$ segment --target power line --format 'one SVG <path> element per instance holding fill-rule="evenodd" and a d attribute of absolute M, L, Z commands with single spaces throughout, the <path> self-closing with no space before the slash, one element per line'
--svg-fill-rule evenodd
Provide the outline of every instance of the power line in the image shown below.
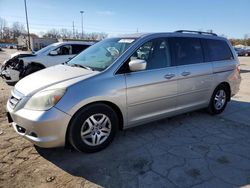
<path fill-rule="evenodd" d="M 85 27 L 85 30 L 88 32 L 102 32 L 118 34 L 129 33 L 134 33 L 134 30 L 118 29 L 112 29 L 103 27 L 93 24 L 87 24 L 89 25 Z M 44 31 L 44 30 L 55 29 L 64 29 L 62 28 L 72 29 L 72 25 L 53 24 L 45 24 L 34 22 L 29 22 L 29 28 L 31 28 L 31 30 L 36 30 L 40 29 Z M 74 21 L 74 28 L 75 32 L 82 29 L 80 26 L 80 24 L 76 25 Z M 9 17 L 20 18 L 26 18 L 24 17 L 16 16 L 12 16 L 8 15 Z M 18 21 L 19 23 L 26 24 L 25 21 Z M 14 23 L 15 21 L 11 22 Z M 51 22 L 51 19 L 50 20 Z"/>
<path fill-rule="evenodd" d="M 43 24 L 39 22 L 40 23 L 36 22 L 29 22 L 29 25 L 35 26 L 34 25 L 39 26 L 43 26 L 60 27 L 71 28 L 73 27 L 69 25 L 57 24 Z M 104 29 L 106 28 L 101 27 L 97 24 L 88 23 L 90 24 L 84 28 L 91 29 Z M 118 29 L 120 30 L 114 29 L 116 30 L 112 29 L 106 29 L 112 31 L 113 32 L 134 32 L 134 30 Z M 17 18 L 24 18 L 26 17 L 16 16 L 8 15 L 4 15 L 1 17 L 7 16 Z M 25 24 L 25 21 L 17 21 L 24 24 Z M 51 19 L 40 19 L 43 20 L 47 20 L 52 21 Z M 54 22 L 59 22 L 59 20 L 54 20 Z M 79 31 L 81 29 L 80 26 L 78 27 Z M 82 24 L 78 22 L 78 25 L 80 25 Z M 16 21 L 14 20 L 12 23 L 13 23 Z M 34 20 L 34 18 L 31 19 Z M 76 23 L 75 26 L 77 25 Z"/>

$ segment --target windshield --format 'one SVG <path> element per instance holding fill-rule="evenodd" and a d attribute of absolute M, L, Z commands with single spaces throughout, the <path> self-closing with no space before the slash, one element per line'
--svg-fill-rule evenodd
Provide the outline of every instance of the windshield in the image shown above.
<path fill-rule="evenodd" d="M 136 40 L 133 38 L 109 38 L 111 39 L 106 39 L 100 42 L 99 42 L 92 46 L 88 48 L 74 58 L 67 63 L 70 65 L 80 65 L 83 67 L 88 67 L 91 69 L 101 71 L 105 69 L 111 65 L 117 58 L 125 52 L 125 50 Z"/>
<path fill-rule="evenodd" d="M 43 48 L 36 52 L 35 51 L 35 55 L 37 55 L 45 53 L 49 51 L 56 46 L 57 46 L 57 43 L 52 43 L 54 44 L 51 44 Z"/>

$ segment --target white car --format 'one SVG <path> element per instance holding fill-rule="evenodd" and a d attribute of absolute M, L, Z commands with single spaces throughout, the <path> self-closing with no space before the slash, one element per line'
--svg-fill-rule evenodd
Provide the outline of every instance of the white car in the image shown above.
<path fill-rule="evenodd" d="M 8 85 L 13 85 L 22 78 L 30 74 L 42 69 L 69 61 L 73 57 L 93 44 L 93 42 L 70 41 L 72 42 L 62 42 L 54 43 L 34 53 L 28 53 L 16 54 L 12 55 L 10 59 L 4 62 L 2 66 L 0 71 L 0 75 L 5 81 Z"/>

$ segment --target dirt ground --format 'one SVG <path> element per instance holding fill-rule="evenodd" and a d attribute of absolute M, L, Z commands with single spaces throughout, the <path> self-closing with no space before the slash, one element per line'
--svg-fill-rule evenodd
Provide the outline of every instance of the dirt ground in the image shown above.
<path fill-rule="evenodd" d="M 203 111 L 198 111 L 144 125 L 124 131 L 119 132 L 113 143 L 106 149 L 100 152 L 92 154 L 86 154 L 61 148 L 49 149 L 44 149 L 36 147 L 15 133 L 5 116 L 5 105 L 12 87 L 7 86 L 0 77 L 0 187 L 10 188 L 15 187 L 133 187 L 241 187 L 250 185 L 250 96 L 250 57 L 240 58 L 243 78 L 240 92 L 232 99 L 224 113 L 218 116 L 211 116 Z M 0 51 L 0 64 L 4 61 L 13 50 Z"/>

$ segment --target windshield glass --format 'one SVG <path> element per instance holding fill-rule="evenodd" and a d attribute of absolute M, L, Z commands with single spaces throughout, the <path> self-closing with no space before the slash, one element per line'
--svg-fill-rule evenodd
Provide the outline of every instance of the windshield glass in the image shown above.
<path fill-rule="evenodd" d="M 52 43 L 54 44 L 51 44 L 43 48 L 36 52 L 34 53 L 37 55 L 45 53 L 49 51 L 56 46 L 57 46 L 57 43 Z"/>
<path fill-rule="evenodd" d="M 70 65 L 80 65 L 82 66 L 92 68 L 90 69 L 101 71 L 105 69 L 113 63 L 135 40 L 136 39 L 128 38 L 109 38 L 111 39 L 106 39 L 100 42 L 99 42 L 92 46 L 88 48 L 74 58 L 67 63 Z"/>

